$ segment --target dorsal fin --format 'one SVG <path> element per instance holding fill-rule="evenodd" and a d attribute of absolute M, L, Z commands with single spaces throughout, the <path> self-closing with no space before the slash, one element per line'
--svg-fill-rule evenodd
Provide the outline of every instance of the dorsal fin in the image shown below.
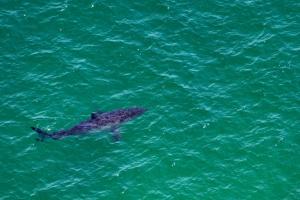
<path fill-rule="evenodd" d="M 91 113 L 91 119 L 93 119 L 97 118 L 97 114 L 95 113 Z"/>
<path fill-rule="evenodd" d="M 95 112 L 91 113 L 91 119 L 94 119 L 101 115 L 101 114 L 105 112 L 100 111 Z"/>

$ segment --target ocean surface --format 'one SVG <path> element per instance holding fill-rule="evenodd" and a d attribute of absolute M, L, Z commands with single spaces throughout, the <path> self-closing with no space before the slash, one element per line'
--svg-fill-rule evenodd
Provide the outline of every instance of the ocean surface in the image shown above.
<path fill-rule="evenodd" d="M 204 200 L 300 200 L 300 2 L 295 0 L 238 0 L 186 1 L 178 0 L 120 1 L 24 0 L 1 0 L 0 5 L 0 167 L 0 200 L 35 199 L 94 200 L 98 199 L 151 200 L 181 200 L 185 199 Z M 36 126 L 50 132 L 67 128 L 87 118 L 96 110 L 107 111 L 136 106 L 149 109 L 144 115 L 121 126 L 122 140 L 114 143 L 108 130 L 83 136 L 71 137 L 56 141 L 35 142 L 36 134 L 29 126 Z"/>

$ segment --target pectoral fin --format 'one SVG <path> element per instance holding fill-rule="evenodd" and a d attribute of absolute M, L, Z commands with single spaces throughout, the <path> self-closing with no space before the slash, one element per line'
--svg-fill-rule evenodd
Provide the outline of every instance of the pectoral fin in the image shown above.
<path fill-rule="evenodd" d="M 114 127 L 111 129 L 113 141 L 116 142 L 121 140 L 121 135 L 120 131 L 118 127 Z"/>

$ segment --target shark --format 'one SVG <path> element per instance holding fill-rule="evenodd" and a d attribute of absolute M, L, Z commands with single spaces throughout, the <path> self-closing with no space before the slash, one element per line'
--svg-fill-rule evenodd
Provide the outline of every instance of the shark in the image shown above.
<path fill-rule="evenodd" d="M 64 138 L 68 136 L 82 135 L 93 132 L 98 131 L 106 130 L 110 130 L 113 134 L 112 134 L 114 141 L 118 141 L 121 139 L 121 135 L 119 131 L 119 126 L 124 123 L 137 117 L 141 115 L 148 110 L 140 107 L 133 107 L 131 108 L 126 108 L 118 109 L 111 111 L 107 112 L 99 111 L 91 113 L 89 118 L 75 125 L 68 129 L 62 130 L 57 131 L 50 133 L 39 128 L 31 127 L 33 131 L 37 132 L 38 136 L 37 141 L 43 141 L 48 138 L 52 139 L 57 140 Z"/>

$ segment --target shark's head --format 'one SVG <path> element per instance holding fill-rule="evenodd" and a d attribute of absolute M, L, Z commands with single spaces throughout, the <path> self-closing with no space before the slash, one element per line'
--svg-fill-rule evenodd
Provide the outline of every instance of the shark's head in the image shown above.
<path fill-rule="evenodd" d="M 141 115 L 148 110 L 143 108 L 139 108 L 135 107 L 137 108 L 132 108 L 128 109 L 129 114 L 130 112 L 131 117 L 136 117 Z"/>

